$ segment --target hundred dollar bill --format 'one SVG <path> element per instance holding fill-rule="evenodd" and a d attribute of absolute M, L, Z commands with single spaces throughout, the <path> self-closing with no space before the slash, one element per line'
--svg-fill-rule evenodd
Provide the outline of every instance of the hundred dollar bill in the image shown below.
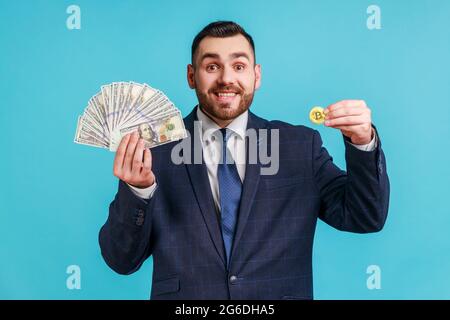
<path fill-rule="evenodd" d="M 128 107 L 124 110 L 124 114 L 120 120 L 120 125 L 128 123 L 129 119 L 133 117 L 137 114 L 143 114 L 140 111 L 147 101 L 153 101 L 160 97 L 164 96 L 162 92 L 149 86 L 145 84 L 141 84 L 133 83 L 132 86 L 129 100 L 130 100 Z"/>
<path fill-rule="evenodd" d="M 171 142 L 186 138 L 187 134 L 181 114 L 178 110 L 173 113 L 160 117 L 149 120 L 115 131 L 111 137 L 110 144 L 110 151 L 116 151 L 122 137 L 129 133 L 136 131 L 139 133 L 140 138 L 144 139 L 146 148 L 151 148 Z"/>
<path fill-rule="evenodd" d="M 78 121 L 77 128 L 74 140 L 75 143 L 87 145 L 91 146 L 104 148 L 108 148 L 108 144 L 106 143 L 102 137 L 101 137 L 95 132 L 83 124 L 83 120 L 82 116 L 78 116 Z"/>

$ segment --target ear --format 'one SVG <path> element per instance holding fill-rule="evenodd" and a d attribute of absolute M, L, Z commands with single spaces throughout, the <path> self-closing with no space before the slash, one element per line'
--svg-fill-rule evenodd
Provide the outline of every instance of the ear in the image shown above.
<path fill-rule="evenodd" d="M 260 64 L 256 64 L 254 68 L 255 74 L 255 90 L 256 90 L 260 87 L 261 83 L 261 77 L 262 75 L 261 70 L 261 66 Z"/>
<path fill-rule="evenodd" d="M 187 79 L 189 86 L 191 89 L 195 89 L 195 83 L 194 72 L 194 68 L 192 64 L 188 64 L 187 67 Z"/>

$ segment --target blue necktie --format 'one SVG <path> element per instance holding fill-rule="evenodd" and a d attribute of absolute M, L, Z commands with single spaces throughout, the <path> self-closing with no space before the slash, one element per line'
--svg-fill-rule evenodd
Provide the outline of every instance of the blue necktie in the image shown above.
<path fill-rule="evenodd" d="M 218 164 L 218 178 L 220 199 L 221 215 L 221 226 L 223 239 L 227 257 L 227 267 L 228 267 L 235 229 L 241 196 L 242 188 L 242 184 L 234 161 L 227 147 L 227 141 L 232 132 L 224 128 L 220 129 L 223 138 L 222 147 L 222 154 L 221 163 Z"/>

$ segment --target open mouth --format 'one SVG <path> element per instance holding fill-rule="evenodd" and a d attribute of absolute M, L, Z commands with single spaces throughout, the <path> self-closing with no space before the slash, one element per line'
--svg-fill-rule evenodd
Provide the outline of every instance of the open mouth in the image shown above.
<path fill-rule="evenodd" d="M 214 94 L 217 100 L 221 102 L 230 102 L 234 100 L 234 99 L 238 94 L 237 92 L 231 91 L 215 91 Z"/>

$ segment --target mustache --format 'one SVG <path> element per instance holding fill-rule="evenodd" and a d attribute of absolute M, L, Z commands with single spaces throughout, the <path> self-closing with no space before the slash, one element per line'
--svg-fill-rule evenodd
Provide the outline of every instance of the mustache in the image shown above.
<path fill-rule="evenodd" d="M 230 91 L 234 92 L 238 94 L 242 94 L 243 92 L 243 91 L 240 87 L 232 85 L 227 85 L 229 86 L 218 86 L 213 88 L 209 90 L 209 93 L 214 93 L 218 91 Z"/>

